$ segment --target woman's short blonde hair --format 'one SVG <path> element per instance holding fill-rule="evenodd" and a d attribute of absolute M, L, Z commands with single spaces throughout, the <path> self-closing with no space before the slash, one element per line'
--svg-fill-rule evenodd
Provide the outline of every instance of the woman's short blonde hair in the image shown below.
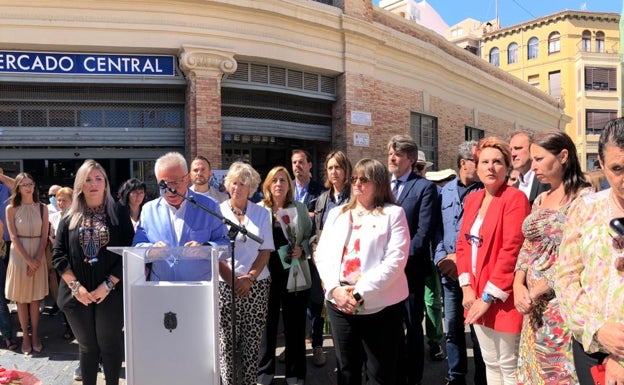
<path fill-rule="evenodd" d="M 239 181 L 242 185 L 249 186 L 249 193 L 248 198 L 251 198 L 257 190 L 261 180 L 259 173 L 249 164 L 242 162 L 234 162 L 230 167 L 225 178 L 224 183 L 227 190 L 234 181 Z"/>
<path fill-rule="evenodd" d="M 70 198 L 70 202 L 73 198 L 73 189 L 69 187 L 63 187 L 59 189 L 55 195 L 56 198 L 60 198 L 62 196 L 66 196 Z"/>

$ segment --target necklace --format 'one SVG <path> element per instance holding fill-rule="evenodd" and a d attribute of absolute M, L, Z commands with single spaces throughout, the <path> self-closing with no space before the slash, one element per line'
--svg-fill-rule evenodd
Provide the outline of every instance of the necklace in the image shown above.
<path fill-rule="evenodd" d="M 241 216 L 245 215 L 246 213 L 246 208 L 242 210 L 235 209 L 231 204 L 231 203 L 228 202 L 228 204 L 230 208 L 234 215 Z"/>

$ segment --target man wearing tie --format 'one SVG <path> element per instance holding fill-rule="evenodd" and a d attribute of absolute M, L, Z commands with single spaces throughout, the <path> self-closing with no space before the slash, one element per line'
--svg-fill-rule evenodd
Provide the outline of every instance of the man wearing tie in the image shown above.
<path fill-rule="evenodd" d="M 311 170 L 312 166 L 311 157 L 307 151 L 299 149 L 294 149 L 291 154 L 291 164 L 294 177 L 293 184 L 295 186 L 294 197 L 296 201 L 303 203 L 307 207 L 311 219 L 314 221 L 314 212 L 318 198 L 325 189 L 322 185 L 311 179 Z M 307 310 L 307 314 L 311 324 L 310 333 L 313 351 L 313 363 L 317 366 L 323 366 L 326 362 L 325 354 L 322 349 L 323 343 L 323 329 L 324 325 L 323 308 L 324 294 L 317 268 L 313 259 L 309 259 L 309 263 L 311 278 L 311 287 Z"/>
<path fill-rule="evenodd" d="M 406 135 L 395 135 L 388 143 L 388 169 L 392 176 L 391 181 L 391 187 L 397 203 L 402 206 L 405 212 L 410 232 L 410 250 L 405 271 L 407 277 L 409 289 L 409 295 L 406 301 L 406 310 L 405 321 L 407 332 L 407 354 L 403 355 L 405 361 L 399 364 L 403 369 L 407 385 L 420 384 L 423 375 L 424 357 L 424 335 L 423 330 L 425 277 L 430 274 L 431 266 L 431 254 L 430 245 L 434 235 L 436 226 L 436 211 L 438 196 L 436 185 L 412 171 L 414 164 L 417 160 L 418 152 L 417 146 L 413 139 Z"/>
<path fill-rule="evenodd" d="M 524 130 L 511 133 L 510 143 L 513 169 L 519 172 L 518 180 L 513 186 L 523 191 L 529 200 L 531 206 L 537 196 L 541 193 L 550 189 L 550 185 L 540 183 L 535 177 L 535 173 L 531 168 L 530 145 L 533 140 L 533 133 L 529 131 Z"/>

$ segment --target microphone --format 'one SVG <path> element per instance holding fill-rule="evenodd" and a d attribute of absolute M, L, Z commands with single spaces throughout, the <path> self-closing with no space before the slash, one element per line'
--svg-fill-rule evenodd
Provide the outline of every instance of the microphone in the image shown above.
<path fill-rule="evenodd" d="M 161 179 L 158 184 L 159 188 L 160 188 L 161 192 L 170 192 L 174 194 L 177 194 L 177 192 L 175 189 L 168 187 L 167 182 L 166 183 L 164 179 Z"/>
<path fill-rule="evenodd" d="M 622 218 L 615 218 L 610 221 L 610 227 L 620 236 L 624 236 L 624 217 L 620 217 Z"/>

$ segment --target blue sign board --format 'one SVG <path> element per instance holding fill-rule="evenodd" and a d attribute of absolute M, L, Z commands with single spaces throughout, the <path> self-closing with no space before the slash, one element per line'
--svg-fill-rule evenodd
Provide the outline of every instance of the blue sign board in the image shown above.
<path fill-rule="evenodd" d="M 159 55 L 92 54 L 51 53 L 43 52 L 20 52 L 0 51 L 0 73 L 35 74 L 102 75 L 157 76 L 175 76 L 175 56 Z"/>

